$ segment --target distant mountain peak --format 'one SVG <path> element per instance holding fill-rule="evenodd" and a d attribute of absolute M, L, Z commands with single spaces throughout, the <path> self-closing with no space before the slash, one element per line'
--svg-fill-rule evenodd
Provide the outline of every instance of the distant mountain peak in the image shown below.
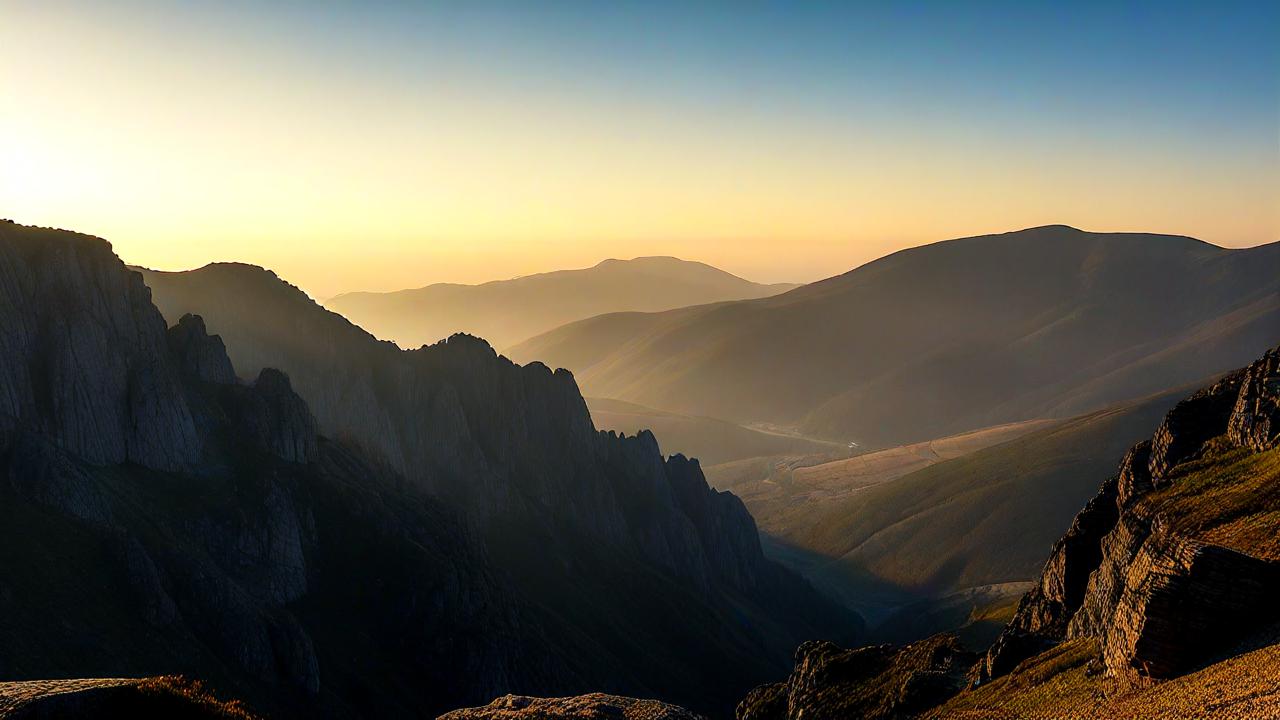
<path fill-rule="evenodd" d="M 384 293 L 364 292 L 343 294 L 330 299 L 324 304 L 381 337 L 394 340 L 406 348 L 431 343 L 459 331 L 486 338 L 495 348 L 503 349 L 525 339 L 575 321 L 611 312 L 658 311 L 718 302 L 766 297 L 797 287 L 786 284 L 766 285 L 752 282 L 705 263 L 668 256 L 640 256 L 629 259 L 609 258 L 589 267 L 539 273 L 474 285 L 438 283 L 415 289 Z"/>
<path fill-rule="evenodd" d="M 696 265 L 710 267 L 701 262 L 682 259 L 674 256 L 657 255 L 655 256 L 639 256 L 628 259 L 614 258 L 607 258 L 598 263 L 593 267 L 601 267 L 617 265 L 665 264 L 670 265 L 681 264 Z"/>

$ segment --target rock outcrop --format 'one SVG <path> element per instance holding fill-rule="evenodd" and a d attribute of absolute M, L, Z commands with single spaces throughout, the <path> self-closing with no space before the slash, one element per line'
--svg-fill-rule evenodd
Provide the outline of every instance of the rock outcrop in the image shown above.
<path fill-rule="evenodd" d="M 1227 433 L 1231 443 L 1261 452 L 1280 445 L 1280 352 L 1273 350 L 1259 362 L 1246 369 L 1240 379 L 1241 388 L 1229 419 Z"/>
<path fill-rule="evenodd" d="M 887 645 L 844 650 L 828 642 L 806 642 L 796 650 L 794 669 L 786 681 L 756 688 L 737 707 L 736 720 L 838 720 L 846 718 L 877 720 L 912 717 L 942 703 L 966 686 L 966 674 L 977 656 L 964 650 L 954 636 L 940 635 L 899 648 Z"/>
<path fill-rule="evenodd" d="M 181 317 L 175 325 L 168 330 L 168 341 L 171 352 L 182 371 L 204 382 L 227 384 L 236 383 L 236 376 L 224 344 L 218 335 L 208 335 L 202 317 L 188 314 Z"/>
<path fill-rule="evenodd" d="M 562 698 L 539 698 L 509 695 L 496 699 L 487 706 L 455 710 L 440 716 L 439 720 L 548 720 L 571 717 L 575 720 L 705 720 L 699 715 L 680 707 L 657 701 L 593 693 L 586 695 Z"/>
<path fill-rule="evenodd" d="M 178 370 L 167 349 L 166 326 L 140 276 L 127 272 L 106 241 L 78 234 L 0 223 L 0 355 L 0 428 L 35 427 L 71 453 L 97 466 L 129 462 L 160 470 L 178 470 L 198 462 L 203 448 L 179 385 Z"/>
<path fill-rule="evenodd" d="M 242 417 L 245 429 L 259 447 L 276 456 L 289 462 L 304 463 L 314 460 L 318 452 L 318 432 L 316 422 L 305 402 L 293 391 L 288 377 L 281 371 L 271 368 L 263 368 L 252 385 L 252 393 L 248 394 L 249 401 Z"/>
<path fill-rule="evenodd" d="M 1150 441 L 1137 444 L 1122 460 L 1119 474 L 1091 501 L 1053 551 L 1036 588 L 1024 597 L 1012 621 L 985 657 L 979 680 L 1002 676 L 1026 658 L 1066 638 L 1098 638 L 1105 666 L 1112 675 L 1166 678 L 1188 672 L 1251 633 L 1279 620 L 1280 559 L 1263 539 L 1280 531 L 1270 518 L 1269 479 L 1277 447 L 1277 389 L 1280 385 L 1280 350 L 1270 350 L 1263 358 L 1185 399 L 1169 412 Z"/>
<path fill-rule="evenodd" d="M 168 718 L 172 720 L 254 720 L 258 718 L 237 701 L 221 701 L 198 683 L 179 677 L 166 676 L 149 678 L 96 678 L 15 682 L 0 682 L 0 717 L 10 720 L 53 720 L 57 718 Z"/>

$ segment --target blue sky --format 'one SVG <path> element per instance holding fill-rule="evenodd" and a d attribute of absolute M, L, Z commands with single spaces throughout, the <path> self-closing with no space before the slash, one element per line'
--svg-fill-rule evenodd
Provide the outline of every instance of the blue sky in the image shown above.
<path fill-rule="evenodd" d="M 483 279 L 594 262 L 608 255 L 674 254 L 704 260 L 764 280 L 812 280 L 909 244 L 1057 221 L 1093 229 L 1184 233 L 1236 247 L 1280 237 L 1280 2 L 605 3 L 80 2 L 0 0 L 0 45 L 6 47 L 7 103 L 0 110 L 0 149 L 10 155 L 0 178 L 8 216 L 108 235 L 127 259 L 170 268 L 229 258 L 272 264 L 318 292 Z"/>

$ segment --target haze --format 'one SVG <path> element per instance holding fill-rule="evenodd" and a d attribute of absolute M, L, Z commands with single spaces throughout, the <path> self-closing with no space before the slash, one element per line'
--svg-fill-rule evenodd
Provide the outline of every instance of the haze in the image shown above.
<path fill-rule="evenodd" d="M 393 290 L 441 281 L 474 282 L 593 264 L 606 257 L 671 255 L 700 260 L 759 282 L 814 281 L 900 248 L 945 238 L 1047 224 L 1192 235 L 1229 248 L 1256 245 L 1280 236 L 1280 150 L 1277 145 L 1280 16 L 1274 3 L 1031 8 L 1009 2 L 962 10 L 946 4 L 833 6 L 634 4 L 349 4 L 254 4 L 6 2 L 0 4 L 4 100 L 0 107 L 0 215 L 35 224 L 90 229 L 108 238 L 125 261 L 162 269 L 186 269 L 215 260 L 238 260 L 271 267 L 318 298 L 352 290 Z"/>

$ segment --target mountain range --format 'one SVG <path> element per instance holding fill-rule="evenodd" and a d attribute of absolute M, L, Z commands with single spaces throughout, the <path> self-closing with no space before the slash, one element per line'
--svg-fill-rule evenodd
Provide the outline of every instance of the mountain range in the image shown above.
<path fill-rule="evenodd" d="M 656 313 L 613 313 L 571 323 L 511 350 L 522 366 L 466 333 L 408 351 L 372 335 L 262 267 L 226 262 L 178 273 L 127 268 L 102 238 L 0 222 L 0 564 L 0 678 L 0 712 L 78 707 L 102 697 L 123 707 L 181 706 L 201 717 L 249 717 L 185 680 L 156 676 L 187 675 L 274 717 L 424 716 L 459 708 L 449 718 L 728 716 L 749 719 L 1108 716 L 1121 700 L 1168 713 L 1179 696 L 1238 712 L 1271 708 L 1259 676 L 1274 648 L 1275 534 L 1280 348 L 1231 373 L 1274 342 L 1280 323 L 1276 244 L 1234 252 L 1174 235 L 1096 234 L 1055 226 L 918 247 L 776 297 L 721 301 Z M 584 399 L 573 374 L 521 354 L 568 358 L 603 395 Z M 720 464 L 663 451 L 663 433 Z M 1166 682 L 1170 695 L 1133 693 Z M 888 639 L 908 645 L 839 646 Z"/>
<path fill-rule="evenodd" d="M 629 260 L 607 259 L 590 268 L 556 271 L 473 285 L 441 283 L 415 289 L 381 293 L 353 291 L 327 300 L 324 304 L 379 337 L 395 341 L 407 349 L 432 343 L 457 333 L 466 333 L 485 338 L 493 346 L 502 349 L 567 323 L 606 313 L 629 311 L 657 311 L 714 302 L 765 297 L 798 287 L 793 284 L 757 284 L 705 264 L 671 257 L 640 257 Z"/>
<path fill-rule="evenodd" d="M 754 523 L 737 497 L 709 489 L 695 460 L 662 456 L 653 436 L 597 432 L 569 372 L 511 364 L 478 339 L 463 335 L 410 353 L 379 341 L 259 267 L 220 264 L 191 273 L 142 275 L 128 270 L 99 237 L 0 223 L 0 463 L 3 467 L 0 537 L 0 673 L 11 679 L 134 676 L 183 672 L 278 716 L 419 716 L 517 691 L 583 692 L 596 689 L 669 697 L 707 711 L 724 712 L 748 686 L 784 666 L 795 642 L 809 633 L 853 636 L 858 619 L 822 597 L 799 577 L 764 558 Z"/>
<path fill-rule="evenodd" d="M 1038 581 L 1022 598 L 1006 628 L 987 653 L 973 653 L 955 635 L 941 634 L 901 646 L 886 644 L 846 649 L 826 641 L 805 642 L 796 649 L 794 668 L 784 679 L 752 689 L 736 707 L 736 720 L 876 720 L 974 718 L 981 720 L 1083 718 L 1210 718 L 1275 717 L 1280 710 L 1276 590 L 1280 585 L 1280 547 L 1277 543 L 1280 465 L 1280 351 L 1278 346 L 1256 361 L 1181 400 L 1164 417 L 1151 437 L 1132 447 L 1052 549 Z M 545 717 L 642 717 L 626 713 L 636 701 L 593 697 L 556 699 L 502 698 L 484 707 L 450 713 L 449 720 L 531 719 Z M 679 707 L 649 705 L 643 718 L 687 718 Z"/>
<path fill-rule="evenodd" d="M 572 650 L 584 675 L 601 678 L 592 688 L 619 692 L 633 686 L 702 707 L 716 707 L 770 663 L 785 662 L 792 640 L 807 630 L 846 635 L 856 631 L 859 620 L 815 592 L 804 580 L 763 557 L 753 520 L 736 496 L 708 489 L 697 460 L 663 456 L 652 432 L 629 436 L 597 432 L 571 374 L 536 363 L 521 367 L 497 355 L 484 341 L 464 334 L 411 352 L 375 338 L 264 269 L 240 264 L 216 264 L 185 273 L 142 272 L 157 307 L 171 321 L 196 311 L 223 338 L 238 373 L 251 374 L 266 366 L 282 368 L 314 411 L 321 431 L 358 448 L 452 509 L 476 529 L 493 562 L 568 640 L 586 646 Z M 722 613 L 726 605 L 753 621 L 745 627 Z M 706 655 L 738 657 L 733 664 L 695 662 Z"/>
<path fill-rule="evenodd" d="M 858 443 L 862 448 L 888 447 L 1031 418 L 1065 418 L 1192 382 L 1243 363 L 1271 344 L 1280 321 L 1280 243 L 1232 251 L 1187 237 L 1129 233 L 1091 233 L 1064 226 L 1045 226 L 1016 232 L 951 240 L 898 252 L 835 277 L 763 299 L 704 305 L 656 313 L 612 313 L 572 323 L 509 348 L 508 355 L 520 362 L 536 360 L 573 370 L 586 393 L 679 413 L 793 428 L 806 435 Z"/>

